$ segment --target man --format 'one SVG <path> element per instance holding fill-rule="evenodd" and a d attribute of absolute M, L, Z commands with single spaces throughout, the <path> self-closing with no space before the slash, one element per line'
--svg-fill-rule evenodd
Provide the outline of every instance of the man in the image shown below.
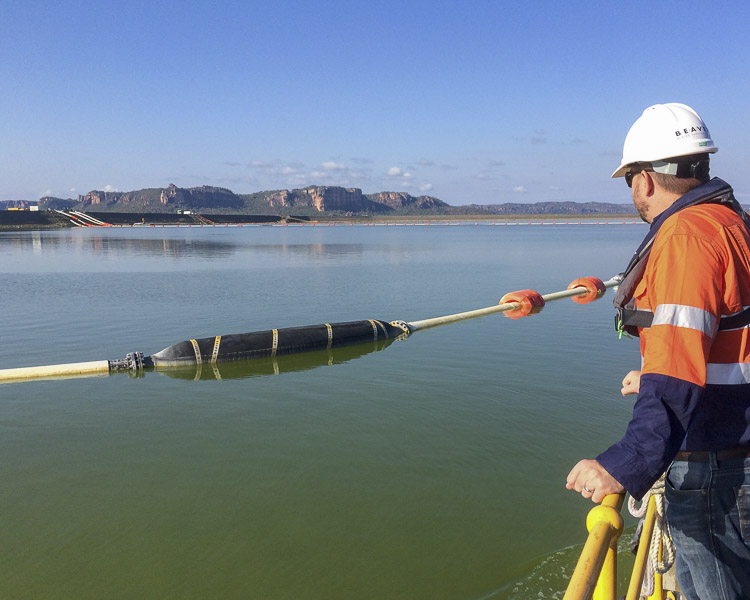
<path fill-rule="evenodd" d="M 581 460 L 568 474 L 567 487 L 598 503 L 608 494 L 626 491 L 639 500 L 667 468 L 667 517 L 677 549 L 677 579 L 687 599 L 750 599 L 750 327 L 750 243 L 750 226 L 728 183 L 708 176 L 709 154 L 717 151 L 703 120 L 689 106 L 673 103 L 648 107 L 631 128 L 625 140 L 621 165 L 611 177 L 625 177 L 638 212 L 652 227 L 625 272 L 615 298 L 619 328 L 639 336 L 642 359 L 641 371 L 630 371 L 623 381 L 622 394 L 638 393 L 632 418 L 622 439 L 593 460 Z"/>

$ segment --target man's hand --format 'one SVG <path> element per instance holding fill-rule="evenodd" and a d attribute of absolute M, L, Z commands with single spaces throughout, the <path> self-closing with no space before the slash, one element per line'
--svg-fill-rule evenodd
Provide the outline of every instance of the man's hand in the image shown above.
<path fill-rule="evenodd" d="M 600 503 L 606 495 L 617 493 L 623 493 L 626 489 L 604 469 L 598 461 L 586 459 L 578 462 L 568 475 L 566 486 L 567 489 L 573 489 L 581 494 L 584 498 L 590 498 L 595 503 Z"/>
<path fill-rule="evenodd" d="M 639 390 L 640 383 L 641 371 L 637 371 L 633 370 L 628 373 L 622 381 L 622 387 L 621 392 L 624 397 L 631 394 L 638 394 Z"/>

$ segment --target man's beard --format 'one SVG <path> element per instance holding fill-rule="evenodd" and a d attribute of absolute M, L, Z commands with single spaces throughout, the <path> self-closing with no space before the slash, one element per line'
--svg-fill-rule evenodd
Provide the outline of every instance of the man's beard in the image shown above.
<path fill-rule="evenodd" d="M 648 211 L 648 207 L 646 203 L 637 199 L 633 199 L 634 205 L 640 217 L 644 222 L 649 223 L 652 221 L 647 218 Z"/>

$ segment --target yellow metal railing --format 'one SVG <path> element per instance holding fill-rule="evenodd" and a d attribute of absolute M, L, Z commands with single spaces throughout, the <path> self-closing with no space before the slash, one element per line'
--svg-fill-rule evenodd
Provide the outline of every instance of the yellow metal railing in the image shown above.
<path fill-rule="evenodd" d="M 563 600 L 617 600 L 617 542 L 623 530 L 623 520 L 620 513 L 624 500 L 624 494 L 613 494 L 605 497 L 601 504 L 593 508 L 588 514 L 586 523 L 589 534 L 565 594 Z M 626 600 L 638 600 L 647 565 L 653 533 L 656 521 L 656 498 L 652 495 L 649 500 L 637 554 L 629 584 Z M 654 591 L 648 600 L 663 600 L 674 599 L 674 593 L 663 591 L 661 574 L 655 573 Z M 661 555 L 661 540 L 658 554 Z"/>

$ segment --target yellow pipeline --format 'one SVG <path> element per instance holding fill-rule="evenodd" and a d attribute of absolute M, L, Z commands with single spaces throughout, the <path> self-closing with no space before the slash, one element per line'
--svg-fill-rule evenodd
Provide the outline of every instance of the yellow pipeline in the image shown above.
<path fill-rule="evenodd" d="M 85 377 L 100 376 L 105 377 L 109 375 L 109 360 L 100 360 L 97 361 L 29 367 L 24 367 L 0 370 L 0 382 L 14 382 L 27 381 L 33 379 L 59 379 Z"/>
<path fill-rule="evenodd" d="M 563 600 L 616 600 L 617 560 L 617 542 L 624 525 L 620 511 L 624 501 L 624 494 L 612 494 L 605 497 L 601 504 L 593 508 L 589 513 L 587 519 L 587 527 L 589 534 Z"/>

